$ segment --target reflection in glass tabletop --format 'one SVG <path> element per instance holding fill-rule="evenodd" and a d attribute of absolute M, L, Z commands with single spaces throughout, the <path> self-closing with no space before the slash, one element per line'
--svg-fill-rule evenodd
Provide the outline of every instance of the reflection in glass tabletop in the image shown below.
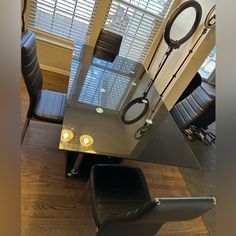
<path fill-rule="evenodd" d="M 123 57 L 117 56 L 113 63 L 109 62 L 93 57 L 93 47 L 76 42 L 73 51 L 73 56 L 67 94 L 67 102 L 63 124 L 61 137 L 59 148 L 63 150 L 104 155 L 162 164 L 199 168 L 199 164 L 188 145 L 183 135 L 180 131 L 162 101 L 157 107 L 154 112 L 152 121 L 148 128 L 147 132 L 142 138 L 138 140 L 134 137 L 135 133 L 145 122 L 152 109 L 154 108 L 159 97 L 157 90 L 153 87 L 150 91 L 148 97 L 150 104 L 149 112 L 143 118 L 134 124 L 128 125 L 121 122 L 120 115 L 123 107 L 130 101 L 135 98 L 140 96 L 150 80 L 149 76 L 142 64 Z M 127 116 L 131 119 L 139 115 L 143 108 L 143 104 L 138 104 L 128 111 Z"/>

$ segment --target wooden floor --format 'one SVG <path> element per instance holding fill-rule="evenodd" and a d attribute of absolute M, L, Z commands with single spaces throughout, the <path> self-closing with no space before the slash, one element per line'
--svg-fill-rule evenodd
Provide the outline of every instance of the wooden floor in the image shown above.
<path fill-rule="evenodd" d="M 22 220 L 21 224 L 22 230 L 22 236 L 89 236 L 95 235 L 96 231 L 89 200 L 89 192 L 81 197 L 86 184 L 84 181 L 65 179 L 65 172 L 66 158 L 64 152 L 59 150 L 58 147 L 61 126 L 57 125 L 34 121 L 31 121 L 22 148 L 21 162 L 22 184 L 21 198 L 22 202 Z M 178 168 L 161 165 L 144 163 L 132 161 L 124 161 L 127 165 L 140 167 L 143 171 L 145 175 L 152 197 L 190 196 L 189 192 L 182 176 Z M 209 234 L 201 218 L 186 222 L 168 223 L 163 226 L 158 235 L 181 236 L 207 236 Z M 44 80 L 45 88 L 56 90 L 61 92 L 65 91 L 67 82 L 65 77 L 50 73 L 44 71 Z M 28 99 L 25 87 L 22 81 L 22 97 L 21 101 L 22 107 L 22 125 L 24 120 L 27 109 Z M 53 86 L 57 83 L 57 87 Z"/>

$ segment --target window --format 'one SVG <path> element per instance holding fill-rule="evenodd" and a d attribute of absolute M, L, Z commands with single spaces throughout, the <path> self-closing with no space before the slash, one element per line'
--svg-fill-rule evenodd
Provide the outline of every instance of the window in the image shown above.
<path fill-rule="evenodd" d="M 82 42 L 87 42 L 88 37 L 91 33 L 91 27 L 94 22 L 94 18 L 96 10 L 96 0 L 31 0 L 30 12 L 29 21 L 29 25 L 34 28 L 71 40 L 78 40 Z"/>
<path fill-rule="evenodd" d="M 173 1 L 174 0 L 113 0 L 107 17 L 104 24 L 104 28 L 108 30 L 118 34 L 123 35 L 123 39 L 120 51 L 120 55 L 141 62 L 143 62 L 146 57 L 156 35 L 159 30 L 160 26 L 167 14 Z"/>
<path fill-rule="evenodd" d="M 199 70 L 199 72 L 201 76 L 203 79 L 209 81 L 207 82 L 211 82 L 208 80 L 212 80 L 211 79 L 216 67 L 216 47 L 214 47 L 202 65 Z"/>
<path fill-rule="evenodd" d="M 169 10 L 173 0 L 112 0 L 107 16 L 104 22 L 103 28 L 116 33 L 123 35 L 123 40 L 120 52 L 121 56 L 126 57 L 141 62 L 143 62 L 148 53 L 148 52 L 159 29 Z M 96 19 L 99 0 L 30 0 L 30 11 L 28 23 L 30 27 L 73 41 L 88 42 L 88 38 L 92 33 L 91 31 Z"/>

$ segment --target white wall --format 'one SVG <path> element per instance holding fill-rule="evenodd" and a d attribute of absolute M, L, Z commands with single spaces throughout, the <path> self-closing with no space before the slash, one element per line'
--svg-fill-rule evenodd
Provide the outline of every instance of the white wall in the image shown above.
<path fill-rule="evenodd" d="M 170 110 L 173 106 L 184 90 L 187 86 L 206 58 L 215 44 L 215 29 L 209 31 L 205 37 L 194 51 L 194 52 L 180 72 L 178 77 L 176 79 L 170 86 L 164 95 L 164 100 L 167 107 Z M 169 81 L 187 54 L 189 50 L 193 45 L 201 33 L 204 26 L 204 21 L 206 16 L 208 12 L 214 4 L 214 1 L 198 0 L 202 7 L 203 13 L 201 22 L 199 27 L 193 36 L 183 45 L 177 50 L 174 50 L 163 68 L 156 81 L 155 86 L 160 93 L 162 92 L 166 85 Z M 173 27 L 173 35 L 177 34 L 180 36 L 185 34 L 189 30 L 188 26 L 194 21 L 189 20 L 194 19 L 192 12 L 188 12 L 188 17 L 177 17 L 176 23 Z M 154 77 L 158 66 L 162 58 L 165 53 L 168 47 L 163 38 L 159 45 L 158 50 L 149 71 L 150 76 Z"/>
<path fill-rule="evenodd" d="M 67 75 L 69 75 L 70 70 L 70 66 L 72 59 L 72 46 L 71 48 L 58 45 L 54 43 L 47 42 L 43 40 L 39 39 L 38 38 L 36 42 L 37 46 L 37 51 L 41 68 L 44 69 Z"/>

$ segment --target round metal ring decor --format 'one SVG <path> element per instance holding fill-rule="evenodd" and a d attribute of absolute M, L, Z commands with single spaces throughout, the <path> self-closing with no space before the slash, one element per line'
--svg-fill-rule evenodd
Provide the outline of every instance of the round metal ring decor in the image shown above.
<path fill-rule="evenodd" d="M 216 5 L 214 5 L 210 10 L 206 17 L 204 24 L 206 28 L 211 28 L 215 27 L 216 23 L 216 17 L 215 13 L 214 13 L 216 9 Z"/>
<path fill-rule="evenodd" d="M 121 113 L 121 119 L 123 123 L 127 124 L 131 124 L 135 123 L 145 116 L 145 115 L 148 111 L 149 107 L 149 101 L 147 97 L 150 90 L 159 74 L 171 53 L 172 53 L 173 49 L 177 49 L 184 43 L 193 35 L 197 28 L 200 22 L 202 15 L 202 10 L 201 5 L 197 2 L 193 0 L 190 0 L 185 2 L 178 7 L 176 9 L 171 15 L 165 27 L 164 33 L 164 37 L 165 41 L 168 45 L 169 46 L 161 62 L 158 67 L 157 71 L 153 79 L 152 78 L 141 96 L 130 101 L 123 109 Z M 178 40 L 175 40 L 171 39 L 170 34 L 171 28 L 176 18 L 185 10 L 189 8 L 194 8 L 196 12 L 196 15 L 194 23 L 190 30 L 185 36 Z M 126 115 L 130 108 L 136 104 L 138 104 L 139 103 L 145 103 L 144 108 L 142 111 L 136 118 L 128 120 L 126 119 Z M 162 94 L 159 96 L 162 97 Z"/>
<path fill-rule="evenodd" d="M 201 20 L 202 14 L 202 10 L 201 6 L 198 2 L 194 1 L 186 1 L 178 7 L 175 10 L 171 15 L 166 24 L 164 32 L 164 38 L 169 47 L 176 49 L 177 49 L 189 39 L 194 33 L 198 27 Z M 194 23 L 188 33 L 180 39 L 178 40 L 171 39 L 170 34 L 171 29 L 174 22 L 179 15 L 188 8 L 194 8 L 196 15 Z"/>
<path fill-rule="evenodd" d="M 127 104 L 122 111 L 121 115 L 121 119 L 123 123 L 128 124 L 132 124 L 136 122 L 142 118 L 147 112 L 149 108 L 149 100 L 145 97 L 139 97 L 137 98 L 136 98 Z M 140 114 L 135 118 L 131 120 L 126 119 L 125 117 L 130 108 L 136 104 L 144 104 L 144 108 Z"/>

